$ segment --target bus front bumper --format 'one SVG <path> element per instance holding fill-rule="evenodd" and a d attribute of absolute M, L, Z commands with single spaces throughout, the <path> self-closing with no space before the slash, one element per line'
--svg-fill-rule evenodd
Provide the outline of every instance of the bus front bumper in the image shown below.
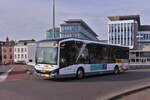
<path fill-rule="evenodd" d="M 37 76 L 41 76 L 42 77 L 51 79 L 52 78 L 57 78 L 58 76 L 58 72 L 56 71 L 44 71 L 36 70 L 35 68 L 35 73 Z"/>

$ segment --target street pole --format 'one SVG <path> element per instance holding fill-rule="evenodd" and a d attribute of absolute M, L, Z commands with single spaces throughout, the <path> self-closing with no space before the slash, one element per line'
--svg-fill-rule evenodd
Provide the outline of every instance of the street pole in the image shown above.
<path fill-rule="evenodd" d="M 52 37 L 54 40 L 55 36 L 55 0 L 53 0 L 53 4 L 52 2 L 53 6 L 53 28 L 52 31 L 53 29 L 52 33 Z"/>

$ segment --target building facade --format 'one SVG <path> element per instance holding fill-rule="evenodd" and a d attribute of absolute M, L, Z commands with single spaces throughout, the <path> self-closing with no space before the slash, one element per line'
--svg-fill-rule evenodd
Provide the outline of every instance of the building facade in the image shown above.
<path fill-rule="evenodd" d="M 71 37 L 84 39 L 97 41 L 98 39 L 97 40 L 97 35 L 84 21 L 80 19 L 72 19 L 65 21 L 65 23 L 60 25 L 61 27 L 60 26 L 61 36 L 62 38 Z"/>
<path fill-rule="evenodd" d="M 80 19 L 71 19 L 69 20 L 63 22 L 65 23 L 61 24 L 60 23 L 60 28 L 55 28 L 55 38 L 67 38 L 69 37 L 78 38 L 91 40 L 98 41 L 97 36 L 97 35 L 84 21 Z M 46 34 L 47 34 L 46 37 L 48 39 L 52 39 L 52 29 L 48 30 Z"/>
<path fill-rule="evenodd" d="M 36 50 L 36 42 L 32 42 L 27 44 L 28 50 L 28 63 L 33 64 L 35 64 L 35 60 Z"/>
<path fill-rule="evenodd" d="M 108 34 L 109 32 L 108 36 L 109 44 L 117 44 L 127 46 L 131 48 L 132 49 L 136 47 L 137 43 L 136 41 L 137 41 L 136 37 L 140 26 L 140 16 L 138 15 L 127 15 L 125 16 L 110 16 L 108 17 L 110 21 L 108 23 Z"/>
<path fill-rule="evenodd" d="M 2 41 L 0 41 L 0 64 L 2 64 L 2 47 L 4 44 L 4 42 Z"/>
<path fill-rule="evenodd" d="M 26 45 L 22 45 L 18 44 L 14 46 L 14 62 L 17 63 L 26 63 L 28 60 L 28 51 L 26 50 L 28 50 Z"/>
<path fill-rule="evenodd" d="M 32 44 L 35 43 L 35 40 L 21 40 L 19 41 L 18 42 L 14 47 L 14 62 L 17 63 L 24 63 L 25 64 L 32 61 L 35 61 L 34 57 L 36 56 L 31 53 L 35 53 L 35 49 L 30 47 L 33 47 L 28 44 Z"/>
<path fill-rule="evenodd" d="M 14 47 L 15 43 L 12 39 L 10 42 L 7 36 L 6 43 L 5 41 L 4 46 L 3 44 L 1 48 L 2 54 L 2 64 L 13 64 L 14 62 Z"/>
<path fill-rule="evenodd" d="M 130 50 L 130 61 L 131 65 L 133 63 L 142 63 L 147 64 L 145 63 L 150 63 L 150 45 L 140 45 L 140 49 L 139 47 L 138 50 Z"/>
<path fill-rule="evenodd" d="M 138 44 L 141 45 L 150 45 L 150 25 L 142 25 L 141 24 L 140 29 L 138 33 L 139 39 L 138 40 Z"/>
<path fill-rule="evenodd" d="M 137 37 L 138 35 L 137 44 L 138 45 L 137 48 L 138 49 L 130 50 L 130 63 L 143 63 L 147 64 L 145 63 L 150 63 L 150 25 L 141 25 L 139 30 L 138 33 Z"/>

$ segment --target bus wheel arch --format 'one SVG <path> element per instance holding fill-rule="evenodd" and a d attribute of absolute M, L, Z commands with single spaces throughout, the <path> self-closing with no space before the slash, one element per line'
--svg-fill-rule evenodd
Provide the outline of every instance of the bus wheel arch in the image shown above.
<path fill-rule="evenodd" d="M 120 73 L 119 66 L 117 65 L 115 65 L 114 70 L 114 74 L 116 74 L 116 75 Z"/>
<path fill-rule="evenodd" d="M 83 67 L 79 67 L 77 70 L 76 74 L 76 78 L 79 79 L 83 79 L 85 75 L 85 72 Z"/>

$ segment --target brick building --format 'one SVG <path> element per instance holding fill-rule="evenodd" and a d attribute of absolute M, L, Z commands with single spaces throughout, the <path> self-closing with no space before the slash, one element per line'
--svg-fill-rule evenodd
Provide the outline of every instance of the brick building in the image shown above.
<path fill-rule="evenodd" d="M 12 39 L 10 42 L 7 36 L 6 41 L 1 47 L 2 63 L 3 64 L 13 64 L 14 62 L 14 47 L 15 43 Z"/>
<path fill-rule="evenodd" d="M 2 64 L 2 47 L 4 44 L 4 42 L 2 41 L 0 41 L 0 64 Z"/>

